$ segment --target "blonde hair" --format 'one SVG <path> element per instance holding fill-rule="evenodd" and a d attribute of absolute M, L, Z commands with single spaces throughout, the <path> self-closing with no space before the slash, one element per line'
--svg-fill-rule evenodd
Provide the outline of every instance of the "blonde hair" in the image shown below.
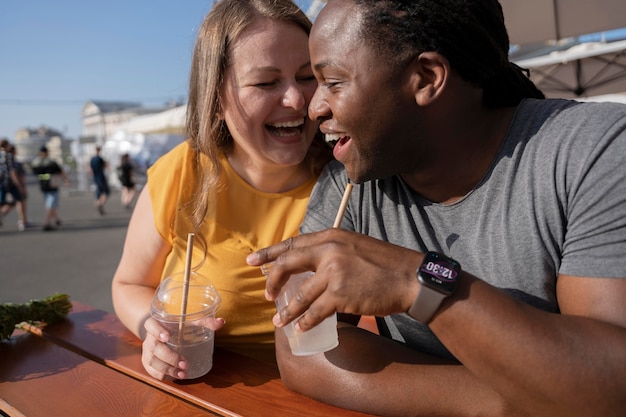
<path fill-rule="evenodd" d="M 207 212 L 211 196 L 218 187 L 221 170 L 219 162 L 220 157 L 232 148 L 233 140 L 224 121 L 218 115 L 221 109 L 220 95 L 226 70 L 229 65 L 230 49 L 233 43 L 249 25 L 259 18 L 263 17 L 294 24 L 309 34 L 311 27 L 311 22 L 292 0 L 219 0 L 204 20 L 199 30 L 192 58 L 190 78 L 189 97 L 186 119 L 186 131 L 190 145 L 196 152 L 195 170 L 199 181 L 191 201 L 193 222 L 196 229 L 200 226 Z M 306 157 L 314 173 L 318 173 L 329 158 L 319 132 Z"/>

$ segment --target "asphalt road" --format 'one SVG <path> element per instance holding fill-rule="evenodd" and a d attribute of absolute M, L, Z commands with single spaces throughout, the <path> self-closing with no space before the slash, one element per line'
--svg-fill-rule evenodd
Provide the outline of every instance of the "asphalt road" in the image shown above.
<path fill-rule="evenodd" d="M 28 221 L 35 224 L 21 233 L 17 227 L 17 215 L 14 209 L 3 218 L 3 225 L 0 229 L 0 302 L 22 303 L 32 299 L 45 297 L 57 293 L 68 293 L 71 299 L 113 313 L 111 297 L 111 280 L 122 252 L 123 244 L 131 212 L 121 207 L 119 191 L 113 191 L 106 205 L 106 215 L 100 216 L 93 207 L 94 195 L 90 192 L 82 192 L 65 189 L 61 192 L 59 212 L 63 224 L 56 230 L 43 232 L 42 228 L 44 216 L 43 198 L 36 181 L 29 180 Z"/>

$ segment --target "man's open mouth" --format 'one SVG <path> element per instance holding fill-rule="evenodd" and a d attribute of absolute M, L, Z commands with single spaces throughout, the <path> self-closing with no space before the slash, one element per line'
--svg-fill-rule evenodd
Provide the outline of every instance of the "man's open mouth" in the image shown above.
<path fill-rule="evenodd" d="M 328 145 L 332 148 L 338 143 L 342 144 L 350 140 L 350 137 L 348 136 L 337 134 L 325 134 L 325 140 Z"/>

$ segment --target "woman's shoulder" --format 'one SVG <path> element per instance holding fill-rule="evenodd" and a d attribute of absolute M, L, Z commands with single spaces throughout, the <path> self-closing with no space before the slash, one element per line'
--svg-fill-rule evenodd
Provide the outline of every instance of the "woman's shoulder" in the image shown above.
<path fill-rule="evenodd" d="M 181 143 L 157 159 L 148 169 L 148 175 L 157 175 L 166 174 L 179 171 L 191 161 L 193 161 L 195 153 L 189 145 L 187 141 Z"/>

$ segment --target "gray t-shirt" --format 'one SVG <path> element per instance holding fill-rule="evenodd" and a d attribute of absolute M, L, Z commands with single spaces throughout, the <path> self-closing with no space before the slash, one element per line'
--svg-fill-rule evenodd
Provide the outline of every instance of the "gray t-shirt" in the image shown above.
<path fill-rule="evenodd" d="M 482 180 L 461 200 L 449 205 L 432 203 L 414 192 L 397 176 L 355 185 L 341 227 L 423 252 L 430 250 L 441 252 L 459 261 L 463 269 L 518 299 L 547 311 L 558 312 L 556 281 L 559 273 L 577 276 L 626 278 L 626 106 L 613 103 L 581 103 L 565 100 L 528 100 L 519 105 L 500 151 Z M 301 231 L 305 233 L 332 227 L 348 179 L 341 163 L 333 162 L 324 171 L 313 191 Z M 428 352 L 444 356 L 450 355 L 427 327 L 415 321 L 405 313 L 377 319 L 382 334 Z"/>

